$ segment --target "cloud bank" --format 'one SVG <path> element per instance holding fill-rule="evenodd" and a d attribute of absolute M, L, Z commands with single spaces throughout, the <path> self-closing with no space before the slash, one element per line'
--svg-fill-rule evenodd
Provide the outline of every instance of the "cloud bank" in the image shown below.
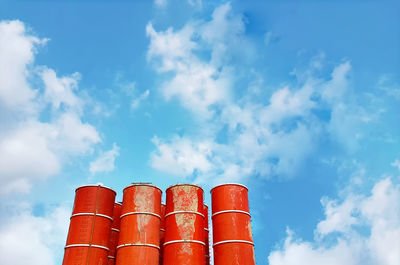
<path fill-rule="evenodd" d="M 101 141 L 98 131 L 90 124 L 82 120 L 84 101 L 78 94 L 78 83 L 81 76 L 77 73 L 67 76 L 58 76 L 53 69 L 43 66 L 38 66 L 34 64 L 35 55 L 40 47 L 45 44 L 47 40 L 33 36 L 22 22 L 16 21 L 0 21 L 0 122 L 1 126 L 0 139 L 0 194 L 7 194 L 11 192 L 28 192 L 33 181 L 45 179 L 60 172 L 63 165 L 68 158 L 84 155 L 92 152 L 93 146 Z"/>
<path fill-rule="evenodd" d="M 296 80 L 275 88 L 267 94 L 264 79 L 247 81 L 245 87 L 234 84 L 243 82 L 241 76 L 256 77 L 254 68 L 241 73 L 237 66 L 237 61 L 243 68 L 248 60 L 253 60 L 252 43 L 246 37 L 246 27 L 243 16 L 234 12 L 229 2 L 216 8 L 209 21 L 190 21 L 180 29 L 169 28 L 164 31 L 157 31 L 150 22 L 145 29 L 150 40 L 147 56 L 149 61 L 157 72 L 165 75 L 160 90 L 166 101 L 176 100 L 196 118 L 198 129 L 196 134 L 178 136 L 173 134 L 170 138 L 153 140 L 156 150 L 150 155 L 153 168 L 174 175 L 186 178 L 198 183 L 231 181 L 236 180 L 244 181 L 251 176 L 292 178 L 305 159 L 310 156 L 318 145 L 319 140 L 325 137 L 350 150 L 357 148 L 357 142 L 362 136 L 357 131 L 359 125 L 369 121 L 363 109 L 357 105 L 352 94 L 351 79 L 352 66 L 348 59 L 328 69 L 324 62 L 324 55 L 312 58 L 306 70 L 294 70 L 292 74 Z M 331 71 L 329 75 L 323 75 L 321 68 Z M 322 117 L 319 113 L 328 113 L 327 117 Z"/>
<path fill-rule="evenodd" d="M 400 185 L 393 182 L 389 177 L 375 184 L 369 195 L 350 193 L 342 200 L 333 200 L 325 198 L 321 201 L 325 210 L 325 219 L 319 222 L 315 230 L 315 240 L 311 242 L 304 241 L 288 229 L 285 243 L 278 249 L 270 253 L 268 260 L 270 265 L 325 264 L 364 265 L 395 265 L 400 263 Z"/>
<path fill-rule="evenodd" d="M 2 239 L 0 243 L 0 255 L 3 255 L 2 264 L 25 265 L 29 261 L 30 264 L 41 265 L 56 265 L 55 261 L 57 257 L 62 256 L 68 229 L 69 219 L 72 210 L 63 206 L 47 210 L 43 216 L 34 216 L 32 205 L 25 203 L 21 203 L 13 206 L 12 213 L 5 211 L 11 215 L 1 219 L 0 238 Z"/>

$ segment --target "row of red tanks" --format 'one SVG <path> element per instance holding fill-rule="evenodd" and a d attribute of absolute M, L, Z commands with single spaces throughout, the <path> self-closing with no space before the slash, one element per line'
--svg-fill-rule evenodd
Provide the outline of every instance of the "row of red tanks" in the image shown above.
<path fill-rule="evenodd" d="M 161 203 L 162 190 L 155 186 L 145 183 L 135 183 L 123 189 L 123 203 L 115 203 L 116 192 L 109 188 L 99 185 L 90 185 L 79 187 L 76 191 L 75 199 L 66 244 L 63 265 L 210 265 L 208 218 L 208 208 L 203 202 L 204 193 L 202 187 L 191 184 L 177 184 L 166 189 L 166 205 Z M 254 265 L 255 263 L 248 198 L 248 189 L 240 184 L 222 184 L 211 189 L 213 242 L 214 265 Z"/>

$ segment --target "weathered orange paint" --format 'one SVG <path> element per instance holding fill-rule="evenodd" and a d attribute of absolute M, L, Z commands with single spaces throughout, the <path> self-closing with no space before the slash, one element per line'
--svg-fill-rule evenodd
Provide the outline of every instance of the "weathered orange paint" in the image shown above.
<path fill-rule="evenodd" d="M 166 213 L 165 217 L 166 227 L 163 263 L 165 265 L 205 265 L 204 218 L 203 193 L 202 188 L 198 186 L 189 184 L 179 184 L 169 187 L 166 191 Z"/>
<path fill-rule="evenodd" d="M 165 204 L 161 204 L 161 215 L 160 232 L 160 252 L 159 261 L 159 265 L 162 265 L 163 263 L 163 246 L 165 238 L 165 216 L 166 206 Z"/>
<path fill-rule="evenodd" d="M 238 184 L 225 184 L 214 187 L 211 191 L 212 207 L 213 241 L 214 259 L 214 265 L 255 265 L 254 247 L 251 228 L 251 224 L 248 199 L 248 190 L 245 186 Z"/>
<path fill-rule="evenodd" d="M 132 184 L 124 189 L 123 194 L 123 199 L 120 224 L 120 232 L 117 250 L 116 265 L 158 265 L 159 261 L 159 244 L 161 213 L 161 196 L 162 192 L 158 187 L 148 184 Z"/>
<path fill-rule="evenodd" d="M 115 203 L 114 206 L 113 215 L 113 219 L 109 240 L 109 248 L 108 261 L 108 265 L 113 265 L 115 264 L 116 256 L 116 248 L 118 244 L 119 235 L 120 223 L 120 219 L 122 204 L 120 203 Z"/>
<path fill-rule="evenodd" d="M 112 221 L 114 201 L 116 193 L 112 189 L 98 185 L 89 185 L 80 187 L 76 189 L 75 199 L 70 224 L 65 250 L 63 265 L 103 265 L 107 264 L 108 248 L 108 244 Z"/>

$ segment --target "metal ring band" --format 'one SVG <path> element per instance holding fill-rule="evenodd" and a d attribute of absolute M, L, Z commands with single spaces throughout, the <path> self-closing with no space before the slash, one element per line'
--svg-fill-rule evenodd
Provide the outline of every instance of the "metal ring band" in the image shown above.
<path fill-rule="evenodd" d="M 120 220 L 121 219 L 126 216 L 131 215 L 143 214 L 147 215 L 151 215 L 156 217 L 160 219 L 161 221 L 161 216 L 157 214 L 150 212 L 130 212 L 126 213 L 120 216 Z"/>
<path fill-rule="evenodd" d="M 108 256 L 109 259 L 115 259 L 115 257 L 113 256 Z"/>
<path fill-rule="evenodd" d="M 150 183 L 133 183 L 130 185 L 126 186 L 123 190 L 124 193 L 125 189 L 132 187 L 139 186 L 143 186 L 141 187 L 145 186 L 154 188 L 158 189 L 162 194 L 162 192 L 161 188 L 157 187 L 158 186 L 153 185 Z"/>
<path fill-rule="evenodd" d="M 254 243 L 250 241 L 242 240 L 224 240 L 226 241 L 221 241 L 213 244 L 213 247 L 221 244 L 230 243 L 244 243 L 249 244 L 253 246 L 254 246 Z"/>
<path fill-rule="evenodd" d="M 165 218 L 171 215 L 185 213 L 190 213 L 199 215 L 203 217 L 204 219 L 205 217 L 202 213 L 193 211 L 173 211 L 175 212 L 171 212 L 167 214 L 165 214 Z"/>
<path fill-rule="evenodd" d="M 111 230 L 119 233 L 120 231 L 120 230 L 115 228 L 111 228 Z"/>
<path fill-rule="evenodd" d="M 113 220 L 113 218 L 109 216 L 101 214 L 91 213 L 75 213 L 77 214 L 72 214 L 70 218 L 71 219 L 72 217 L 79 216 L 98 216 L 106 218 L 111 220 L 112 222 Z"/>
<path fill-rule="evenodd" d="M 216 188 L 223 186 L 239 186 L 245 188 L 247 191 L 248 189 L 245 185 L 238 183 L 223 183 L 225 184 L 221 184 L 213 187 L 210 191 L 210 193 Z"/>
<path fill-rule="evenodd" d="M 107 189 L 113 191 L 116 195 L 116 191 L 109 187 L 102 185 L 91 184 L 87 185 L 84 185 L 79 187 L 75 189 L 75 192 L 79 189 L 87 187 L 98 187 Z"/>
<path fill-rule="evenodd" d="M 116 249 L 123 248 L 121 247 L 137 246 L 146 246 L 156 248 L 160 250 L 160 247 L 156 245 L 152 244 L 142 243 L 131 243 L 127 244 L 123 244 L 116 247 Z"/>
<path fill-rule="evenodd" d="M 164 243 L 163 246 L 165 246 L 169 244 L 180 243 L 196 243 L 201 244 L 205 246 L 206 244 L 204 242 L 196 240 L 172 240 L 174 241 L 169 241 Z"/>
<path fill-rule="evenodd" d="M 208 228 L 204 228 L 205 231 L 209 232 L 209 229 Z"/>
<path fill-rule="evenodd" d="M 213 217 L 219 214 L 228 213 L 241 213 L 245 214 L 249 216 L 251 216 L 249 212 L 244 211 L 240 210 L 223 210 L 225 211 L 220 211 L 213 214 L 212 213 L 212 217 Z"/>
<path fill-rule="evenodd" d="M 202 187 L 198 185 L 192 184 L 178 183 L 179 184 L 175 184 L 170 186 L 166 189 L 166 191 L 170 189 L 171 188 L 178 186 L 192 186 L 200 189 L 204 192 L 203 188 Z"/>
<path fill-rule="evenodd" d="M 165 229 L 161 229 L 159 230 L 165 232 Z"/>
<path fill-rule="evenodd" d="M 103 249 L 109 251 L 109 248 L 102 246 L 98 245 L 82 244 L 73 244 L 65 246 L 65 250 L 66 248 L 77 247 L 91 247 Z"/>

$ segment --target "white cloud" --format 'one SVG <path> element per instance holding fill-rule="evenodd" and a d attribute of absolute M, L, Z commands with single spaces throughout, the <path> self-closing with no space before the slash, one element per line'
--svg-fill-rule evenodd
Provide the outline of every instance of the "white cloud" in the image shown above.
<path fill-rule="evenodd" d="M 169 28 L 165 31 L 156 32 L 152 24 L 148 24 L 146 30 L 150 43 L 147 55 L 149 61 L 159 73 L 167 73 L 160 89 L 166 100 L 177 99 L 181 105 L 195 115 L 198 128 L 195 134 L 155 141 L 156 150 L 151 155 L 152 167 L 172 174 L 189 177 L 196 177 L 195 181 L 200 182 L 215 181 L 219 182 L 228 179 L 243 180 L 250 176 L 274 177 L 279 176 L 285 178 L 294 176 L 305 160 L 317 147 L 318 141 L 324 137 L 328 137 L 349 152 L 356 150 L 358 143 L 363 137 L 358 128 L 374 119 L 357 102 L 357 97 L 353 94 L 351 78 L 352 67 L 350 61 L 346 60 L 328 69 L 324 62 L 325 54 L 321 51 L 311 59 L 305 70 L 294 69 L 293 73 L 296 79 L 268 91 L 264 86 L 263 81 L 249 82 L 247 76 L 256 76 L 250 63 L 248 68 L 245 61 L 251 57 L 252 44 L 245 36 L 246 28 L 243 16 L 234 12 L 229 2 L 215 8 L 210 21 L 190 21 L 180 29 Z M 201 153 L 196 147 L 207 142 L 209 152 Z M 178 170 L 182 165 L 182 161 L 190 161 L 184 170 Z M 198 166 L 192 157 L 198 157 L 202 161 Z M 321 112 L 327 114 L 319 116 Z"/>
<path fill-rule="evenodd" d="M 211 148 L 208 143 L 204 142 L 194 143 L 187 139 L 179 137 L 175 137 L 171 142 L 167 143 L 162 142 L 156 136 L 152 141 L 157 147 L 157 151 L 152 154 L 151 163 L 153 168 L 162 171 L 179 176 L 184 177 L 192 174 L 195 169 L 205 172 L 209 171 L 212 166 L 208 159 L 211 154 Z"/>
<path fill-rule="evenodd" d="M 113 171 L 115 168 L 115 160 L 119 155 L 119 148 L 115 142 L 112 149 L 101 154 L 100 155 L 97 159 L 90 163 L 90 167 L 89 169 L 92 174 L 107 172 Z"/>
<path fill-rule="evenodd" d="M 157 8 L 163 8 L 167 6 L 168 4 L 168 0 L 154 0 L 154 3 Z M 202 7 L 202 0 L 187 0 L 187 3 L 192 6 L 197 7 Z"/>
<path fill-rule="evenodd" d="M 385 92 L 388 96 L 392 97 L 398 100 L 400 100 L 400 85 L 397 83 L 395 83 L 392 76 L 388 74 L 383 74 L 385 75 L 381 75 L 378 81 L 378 88 Z"/>
<path fill-rule="evenodd" d="M 31 89 L 27 81 L 27 77 L 29 74 L 29 66 L 32 62 L 33 64 L 35 47 L 42 44 L 46 41 L 27 34 L 24 25 L 21 21 L 1 21 L 0 24 L 0 96 L 1 109 L 21 111 L 25 113 L 30 113 L 34 110 L 36 106 L 31 104 L 31 100 L 35 98 L 37 91 Z"/>
<path fill-rule="evenodd" d="M 143 101 L 147 99 L 150 94 L 150 92 L 151 91 L 147 90 L 145 91 L 131 102 L 131 109 L 137 109 Z"/>
<path fill-rule="evenodd" d="M 271 31 L 267 31 L 264 36 L 264 43 L 266 46 L 270 46 L 272 44 L 277 43 L 280 39 L 280 37 L 279 36 L 274 33 L 276 32 Z"/>
<path fill-rule="evenodd" d="M 2 263 L 12 265 L 24 265 L 28 262 L 33 265 L 52 265 L 59 264 L 58 257 L 62 256 L 63 248 L 65 244 L 71 210 L 67 207 L 61 206 L 46 212 L 44 216 L 34 216 L 32 213 L 32 207 L 28 204 L 15 205 L 11 216 L 6 215 L 2 221 L 2 225 L 0 229 L 0 254 L 2 257 Z"/>
<path fill-rule="evenodd" d="M 341 203 L 336 200 L 330 200 L 324 197 L 321 201 L 325 209 L 326 219 L 320 222 L 317 227 L 318 235 L 324 236 L 335 231 L 340 232 L 348 232 L 353 226 L 357 224 L 359 220 L 357 218 L 354 214 L 355 205 L 357 202 L 356 198 L 347 198 L 347 200 Z"/>
<path fill-rule="evenodd" d="M 109 90 L 110 95 L 113 99 L 115 105 L 119 106 L 120 102 L 125 101 L 127 98 L 130 102 L 130 107 L 132 111 L 138 109 L 141 104 L 148 98 L 150 94 L 150 90 L 148 89 L 141 93 L 137 87 L 136 82 L 129 80 L 125 79 L 123 72 L 117 72 L 113 85 L 119 89 L 115 90 Z"/>
<path fill-rule="evenodd" d="M 342 101 L 343 97 L 346 93 L 349 88 L 349 73 L 351 69 L 351 62 L 347 61 L 335 67 L 331 75 L 331 80 L 322 86 L 322 91 L 321 95 L 323 99 L 330 103 L 338 101 Z"/>
<path fill-rule="evenodd" d="M 58 109 L 60 108 L 62 104 L 67 108 L 70 108 L 80 110 L 82 106 L 81 99 L 73 91 L 78 89 L 78 82 L 80 78 L 80 73 L 75 73 L 69 77 L 64 77 L 58 78 L 54 70 L 50 69 L 47 69 L 42 72 L 42 78 L 45 85 L 45 89 L 44 98 L 51 104 L 53 108 Z"/>
<path fill-rule="evenodd" d="M 188 3 L 193 6 L 201 7 L 202 5 L 202 0 L 188 0 Z"/>
<path fill-rule="evenodd" d="M 281 248 L 270 253 L 268 260 L 270 265 L 322 264 L 366 265 L 395 265 L 400 263 L 400 209 L 400 185 L 396 185 L 389 179 L 384 179 L 375 184 L 369 196 L 350 193 L 343 201 L 323 199 L 326 218 L 318 224 L 315 233 L 315 241 L 309 242 L 296 239 L 294 234 L 289 230 L 285 243 Z M 333 244 L 327 242 L 332 242 L 329 236 L 335 239 Z"/>
<path fill-rule="evenodd" d="M 44 124 L 36 122 L 31 122 L 28 124 L 23 124 L 18 130 L 14 130 L 8 135 L 0 139 L 0 179 L 2 184 L 0 190 L 0 194 L 2 194 L 14 191 L 21 192 L 25 192 L 29 191 L 31 179 L 43 179 L 59 172 L 61 165 L 56 155 L 49 147 L 48 133 L 53 129 Z"/>
<path fill-rule="evenodd" d="M 151 23 L 147 25 L 147 35 L 151 38 L 147 56 L 159 73 L 168 73 L 160 89 L 166 100 L 177 98 L 181 105 L 198 117 L 198 133 L 154 142 L 157 149 L 151 156 L 153 167 L 173 174 L 190 176 L 197 175 L 196 181 L 205 182 L 211 179 L 218 181 L 231 178 L 238 180 L 254 175 L 265 177 L 293 177 L 304 161 L 313 152 L 320 137 L 328 137 L 350 151 L 355 149 L 359 140 L 363 138 L 358 129 L 361 124 L 371 120 L 362 108 L 358 106 L 351 88 L 351 62 L 344 61 L 333 67 L 329 76 L 324 61 L 325 55 L 322 51 L 312 58 L 306 70 L 293 70 L 296 80 L 270 91 L 270 95 L 260 94 L 258 87 L 265 91 L 263 82 L 250 83 L 248 87 L 243 87 L 238 76 L 251 74 L 253 70 L 236 69 L 235 65 L 241 62 L 239 58 L 251 58 L 245 51 L 252 50 L 252 46 L 245 36 L 245 23 L 242 15 L 234 12 L 229 2 L 216 8 L 210 21 L 190 21 L 180 29 L 169 28 L 165 31 L 156 32 Z M 211 152 L 204 154 L 195 148 L 203 143 L 207 143 Z M 186 170 L 178 171 L 182 161 L 191 161 Z M 322 110 L 328 113 L 327 117 L 320 117 L 315 113 Z M 202 161 L 197 168 L 193 157 L 199 157 Z"/>
<path fill-rule="evenodd" d="M 210 63 L 216 67 L 220 67 L 227 63 L 234 52 L 239 52 L 243 54 L 252 49 L 251 43 L 247 42 L 243 35 L 245 31 L 245 24 L 241 15 L 233 12 L 231 4 L 229 2 L 216 8 L 213 12 L 211 21 L 203 24 L 199 27 L 199 34 L 204 42 L 206 42 L 211 50 L 211 58 Z"/>
<path fill-rule="evenodd" d="M 101 141 L 97 131 L 92 125 L 81 121 L 84 101 L 77 95 L 79 74 L 58 77 L 53 69 L 33 64 L 37 47 L 46 41 L 33 36 L 25 29 L 25 25 L 19 21 L 1 21 L 0 26 L 0 106 L 1 113 L 0 118 L 0 179 L 1 186 L 0 195 L 12 192 L 28 192 L 34 180 L 42 180 L 59 173 L 65 160 L 74 156 L 87 154 L 92 152 L 93 145 Z M 42 116 L 49 116 L 47 120 L 43 120 Z M 49 104 L 52 108 L 46 109 Z"/>
<path fill-rule="evenodd" d="M 400 172 L 400 159 L 396 159 L 395 161 L 391 163 L 391 166 L 396 167 Z"/>
<path fill-rule="evenodd" d="M 147 55 L 148 59 L 151 60 L 159 59 L 159 61 L 156 65 L 157 70 L 161 72 L 176 70 L 178 70 L 185 67 L 185 64 L 190 63 L 186 61 L 191 58 L 191 51 L 196 47 L 196 43 L 192 41 L 192 36 L 194 32 L 194 26 L 190 24 L 187 25 L 178 32 L 173 32 L 172 27 L 163 32 L 156 32 L 151 23 L 146 26 L 146 34 L 150 39 L 150 44 Z"/>
<path fill-rule="evenodd" d="M 167 4 L 168 3 L 167 0 L 154 0 L 154 3 L 156 7 L 165 7 Z"/>
<path fill-rule="evenodd" d="M 174 31 L 171 27 L 163 32 L 157 32 L 149 22 L 146 28 L 147 36 L 150 36 L 150 44 L 147 55 L 149 60 L 154 63 L 157 70 L 161 73 L 170 72 L 174 73 L 173 77 L 162 85 L 161 90 L 166 100 L 176 97 L 181 103 L 185 107 L 201 117 L 210 118 L 213 114 L 211 108 L 215 105 L 224 104 L 230 100 L 231 75 L 229 67 L 223 67 L 222 63 L 226 52 L 227 40 L 223 37 L 231 34 L 238 34 L 237 31 L 230 31 L 229 22 L 232 25 L 240 24 L 238 27 L 243 27 L 241 19 L 234 16 L 228 16 L 230 13 L 230 5 L 228 4 L 219 8 L 214 12 L 212 21 L 208 23 L 195 22 L 191 22 L 186 25 L 179 31 Z M 203 49 L 211 50 L 212 57 L 210 62 L 206 62 L 200 59 L 194 52 Z M 215 27 L 219 29 L 222 36 L 214 34 Z M 194 40 L 200 37 L 203 44 Z"/>

